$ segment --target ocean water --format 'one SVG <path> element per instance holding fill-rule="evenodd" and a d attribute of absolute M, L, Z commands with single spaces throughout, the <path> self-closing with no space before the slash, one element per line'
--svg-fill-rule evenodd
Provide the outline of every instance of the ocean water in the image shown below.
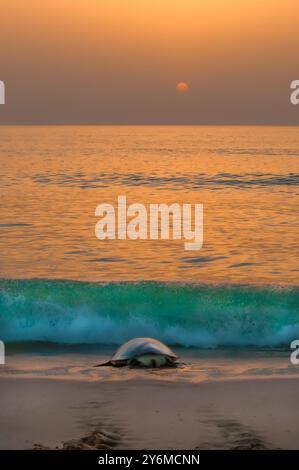
<path fill-rule="evenodd" d="M 0 221 L 0 338 L 8 343 L 43 343 L 116 345 L 135 336 L 154 336 L 174 346 L 200 348 L 241 347 L 269 348 L 288 347 L 290 341 L 299 337 L 299 220 L 298 213 L 299 191 L 299 133 L 297 127 L 95 127 L 2 127 L 0 131 L 1 200 Z M 115 204 L 119 195 L 127 196 L 128 203 L 202 203 L 204 207 L 204 245 L 200 251 L 185 251 L 183 240 L 154 241 L 110 240 L 100 241 L 95 236 L 95 207 L 101 203 Z"/>

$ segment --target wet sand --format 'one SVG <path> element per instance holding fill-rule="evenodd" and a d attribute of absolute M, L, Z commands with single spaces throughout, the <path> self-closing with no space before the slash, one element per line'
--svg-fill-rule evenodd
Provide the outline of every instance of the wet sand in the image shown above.
<path fill-rule="evenodd" d="M 299 380 L 295 378 L 258 378 L 211 381 L 200 383 L 186 383 L 136 378 L 126 381 L 89 382 L 66 380 L 32 378 L 2 377 L 0 381 L 1 398 L 0 419 L 0 449 L 61 448 L 71 448 L 170 449 L 299 449 L 299 411 L 298 406 Z"/>

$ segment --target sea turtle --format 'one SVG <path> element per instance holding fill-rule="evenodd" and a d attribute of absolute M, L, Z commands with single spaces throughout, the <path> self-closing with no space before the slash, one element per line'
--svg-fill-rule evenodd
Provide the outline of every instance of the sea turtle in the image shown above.
<path fill-rule="evenodd" d="M 178 357 L 171 349 L 159 341 L 151 338 L 135 338 L 123 344 L 115 353 L 109 361 L 96 366 L 94 367 L 108 366 L 121 367 L 125 366 L 136 367 L 148 367 L 152 368 L 161 367 L 171 367 L 176 365 L 176 361 Z"/>

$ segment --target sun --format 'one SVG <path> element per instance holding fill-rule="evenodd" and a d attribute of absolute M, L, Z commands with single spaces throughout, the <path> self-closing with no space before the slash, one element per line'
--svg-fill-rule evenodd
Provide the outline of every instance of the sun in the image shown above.
<path fill-rule="evenodd" d="M 176 85 L 176 91 L 180 93 L 184 93 L 188 91 L 189 89 L 189 85 L 185 82 L 178 82 Z"/>

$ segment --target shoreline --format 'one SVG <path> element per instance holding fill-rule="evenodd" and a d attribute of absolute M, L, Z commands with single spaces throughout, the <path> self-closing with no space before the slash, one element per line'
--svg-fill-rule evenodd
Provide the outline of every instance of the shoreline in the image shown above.
<path fill-rule="evenodd" d="M 127 382 L 131 380 L 138 380 L 177 383 L 195 383 L 214 382 L 230 380 L 241 380 L 262 379 L 286 377 L 299 377 L 299 368 L 290 363 L 290 352 L 279 350 L 249 350 L 231 349 L 203 350 L 176 348 L 176 352 L 180 359 L 177 367 L 169 368 L 144 369 L 140 368 L 113 368 L 109 367 L 95 368 L 95 364 L 108 362 L 115 350 L 110 347 L 105 349 L 99 348 L 74 348 L 55 350 L 45 347 L 39 350 L 29 348 L 26 352 L 23 347 L 19 349 L 7 349 L 6 364 L 0 368 L 0 378 L 32 379 L 59 380 L 93 383 L 118 382 Z"/>

